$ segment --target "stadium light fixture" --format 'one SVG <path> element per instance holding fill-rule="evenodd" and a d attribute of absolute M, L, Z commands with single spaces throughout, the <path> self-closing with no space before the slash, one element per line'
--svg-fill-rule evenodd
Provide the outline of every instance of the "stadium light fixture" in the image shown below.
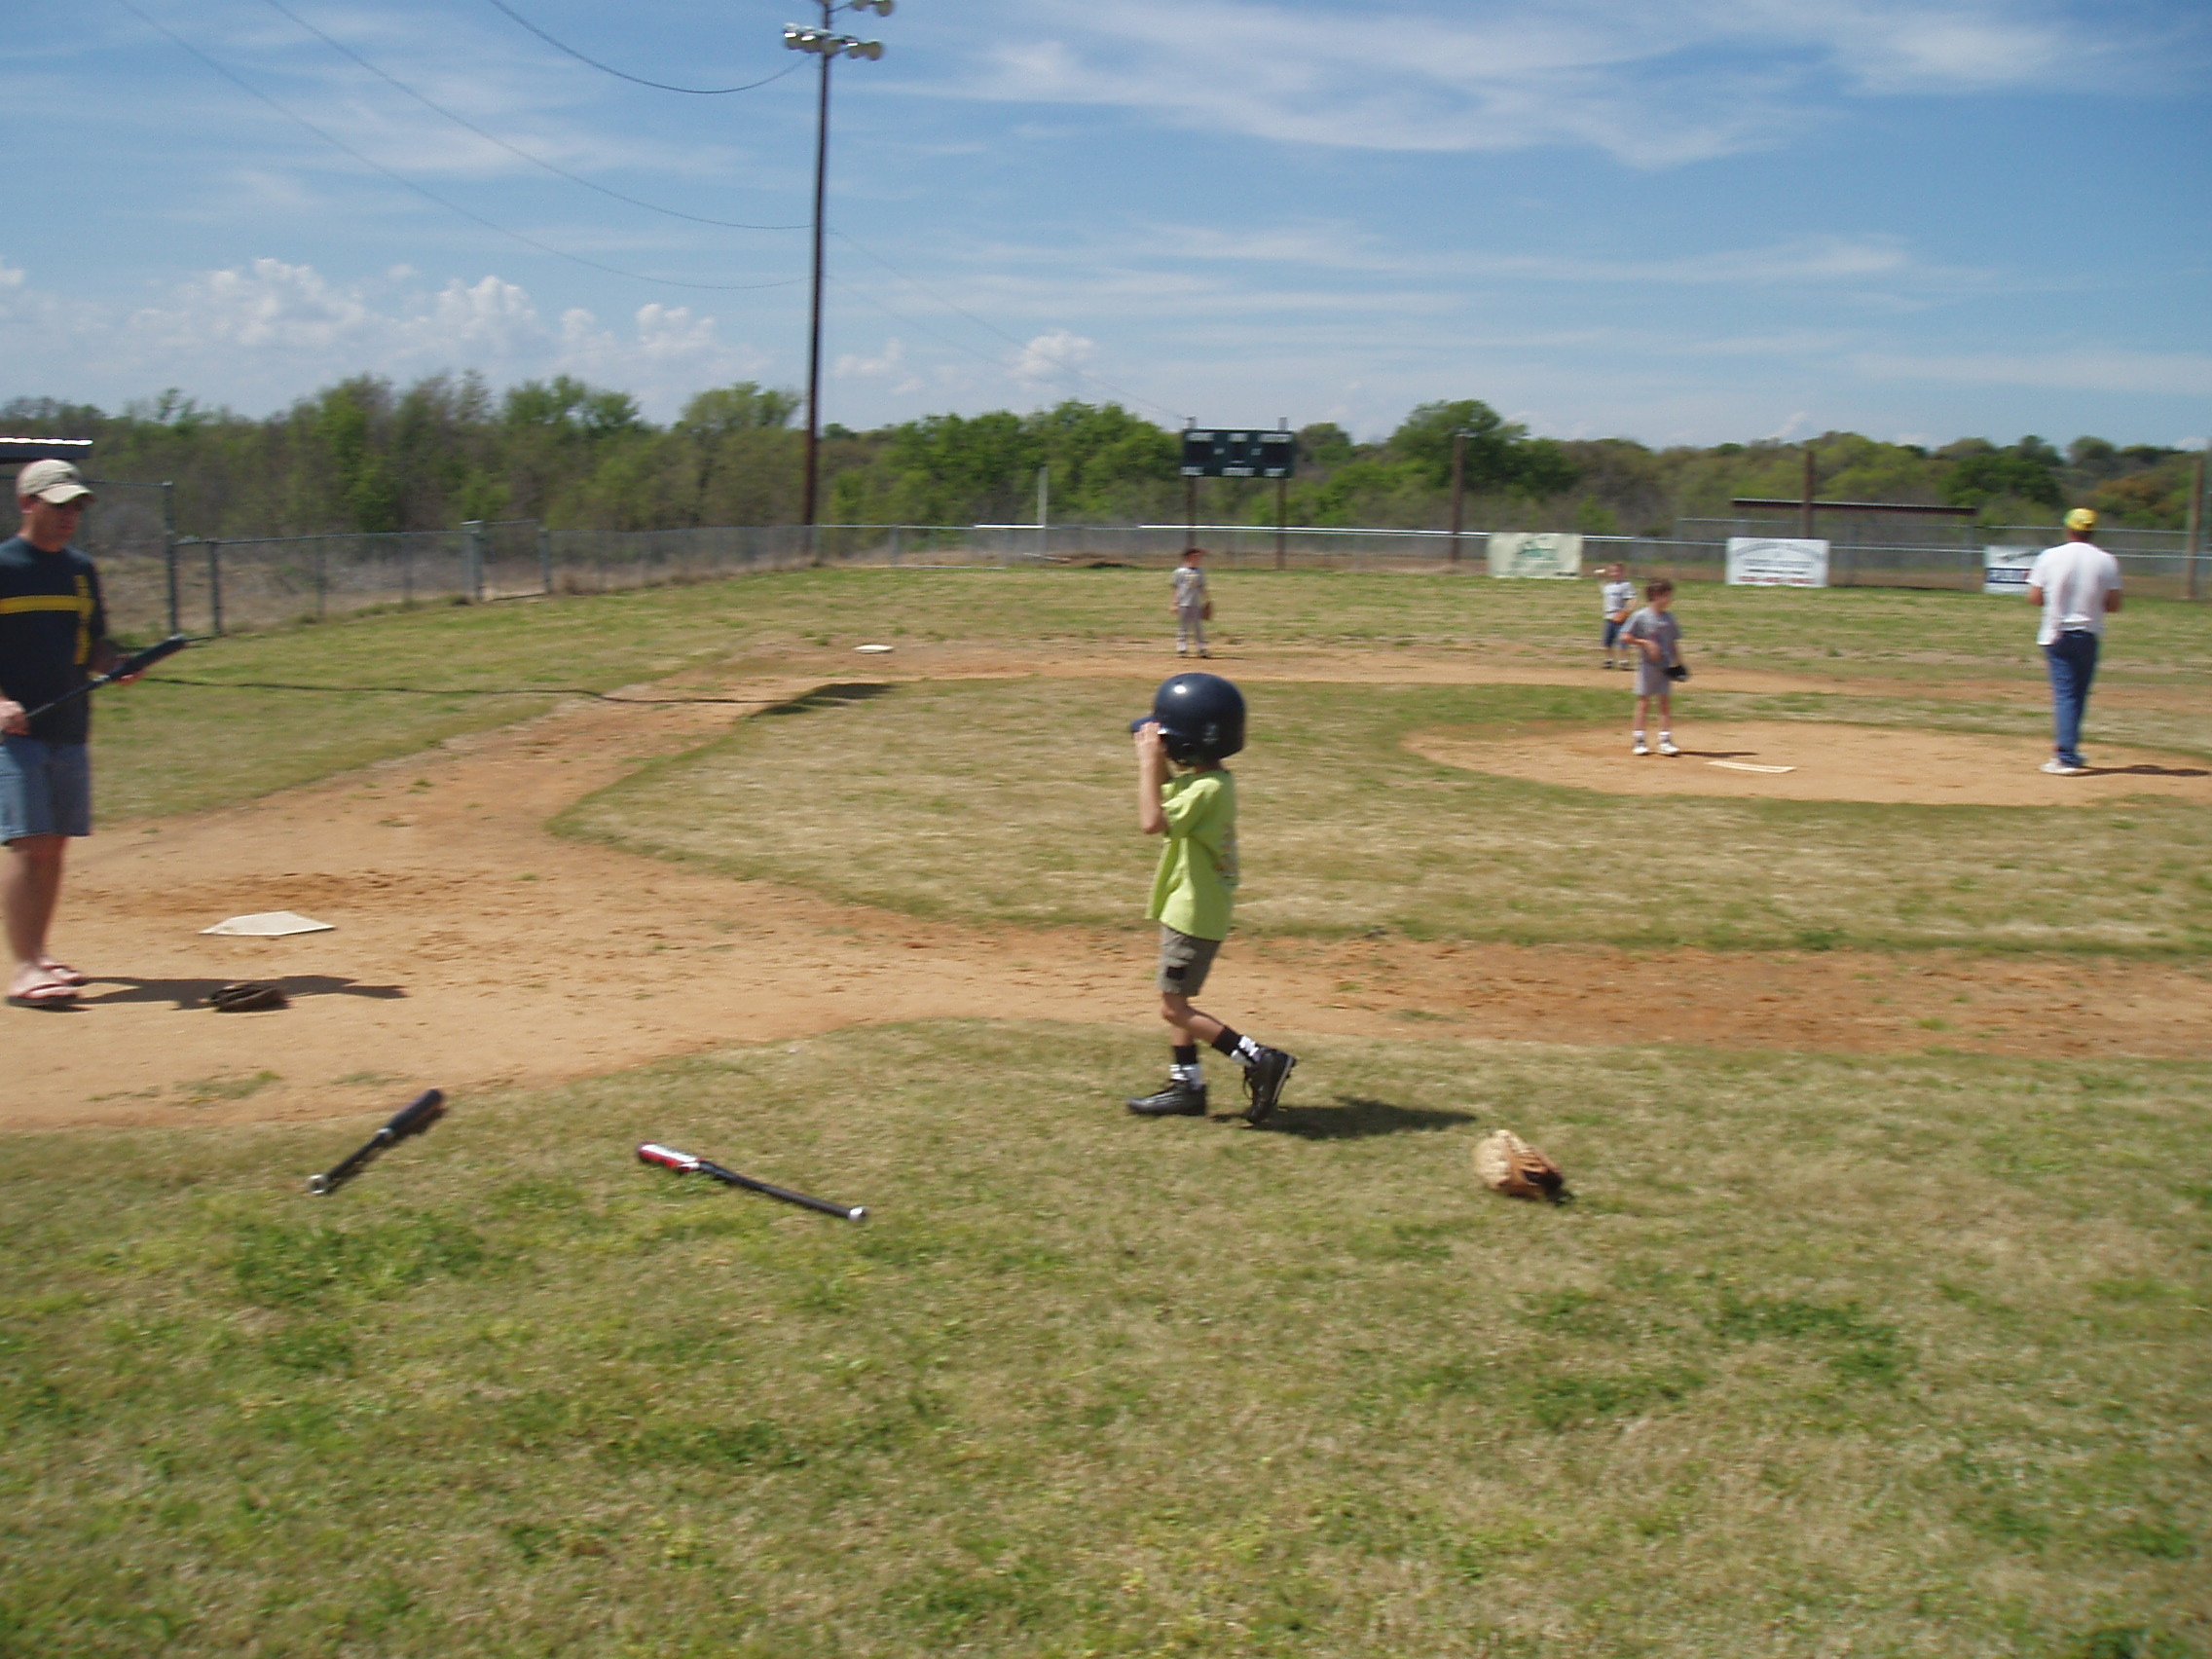
<path fill-rule="evenodd" d="M 825 259 L 825 215 L 830 80 L 830 64 L 839 56 L 878 62 L 885 53 L 882 43 L 836 32 L 831 25 L 839 11 L 890 16 L 896 0 L 817 0 L 820 10 L 819 26 L 787 25 L 783 31 L 786 48 L 815 54 L 820 59 L 812 248 L 808 383 L 802 511 L 811 552 L 818 505 L 820 411 Z"/>

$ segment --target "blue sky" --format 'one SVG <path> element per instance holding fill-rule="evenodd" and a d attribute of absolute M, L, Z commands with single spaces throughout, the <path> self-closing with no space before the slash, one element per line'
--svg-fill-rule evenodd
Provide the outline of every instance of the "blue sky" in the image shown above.
<path fill-rule="evenodd" d="M 2012 0 L 903 0 L 894 17 L 840 20 L 888 47 L 884 60 L 836 65 L 826 418 L 861 427 L 928 412 L 1118 398 L 1168 424 L 1335 421 L 1372 437 L 1425 399 L 1478 396 L 1549 434 L 1700 443 L 1847 428 L 1914 441 L 2094 432 L 2120 442 L 2200 441 L 2212 426 L 2212 14 L 2200 4 Z M 642 77 L 715 88 L 798 68 L 756 92 L 705 98 L 639 88 L 565 55 L 481 0 L 83 0 L 18 10 L 6 67 L 16 208 L 0 238 L 0 391 L 119 404 L 170 387 L 260 414 L 345 374 L 479 369 L 497 385 L 562 371 L 633 391 L 662 419 L 707 385 L 803 380 L 806 235 L 695 223 L 803 224 L 810 187 L 814 60 L 782 49 L 782 25 L 816 16 L 795 0 L 668 0 L 617 9 L 578 0 L 507 0 L 513 11 L 583 53 Z M 238 81 L 366 158 L 325 142 Z M 552 176 L 519 150 L 602 188 Z"/>

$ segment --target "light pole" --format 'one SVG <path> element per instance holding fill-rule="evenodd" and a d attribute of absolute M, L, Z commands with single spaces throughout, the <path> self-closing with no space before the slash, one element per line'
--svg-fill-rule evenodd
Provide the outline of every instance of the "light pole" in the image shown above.
<path fill-rule="evenodd" d="M 834 15 L 841 11 L 891 16 L 896 0 L 820 0 L 821 26 L 787 25 L 783 36 L 788 49 L 817 54 L 820 57 L 812 246 L 807 419 L 804 450 L 803 521 L 811 556 L 817 516 L 823 296 L 824 282 L 827 161 L 831 61 L 840 55 L 878 61 L 884 53 L 883 44 L 834 32 L 830 26 Z"/>

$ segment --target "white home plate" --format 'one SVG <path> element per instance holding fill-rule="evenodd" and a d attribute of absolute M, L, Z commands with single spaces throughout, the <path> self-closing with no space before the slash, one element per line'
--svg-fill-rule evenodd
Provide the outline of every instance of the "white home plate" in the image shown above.
<path fill-rule="evenodd" d="M 892 645 L 879 644 L 867 644 L 854 647 L 856 652 L 862 654 L 879 654 L 891 652 L 896 648 Z"/>
<path fill-rule="evenodd" d="M 1709 760 L 1710 765 L 1743 772 L 1779 775 L 1793 772 L 1796 768 L 1792 766 L 1769 765 L 1724 759 Z"/>
<path fill-rule="evenodd" d="M 204 935 L 239 937 L 273 938 L 323 931 L 333 931 L 335 926 L 285 910 L 238 916 L 200 931 Z"/>

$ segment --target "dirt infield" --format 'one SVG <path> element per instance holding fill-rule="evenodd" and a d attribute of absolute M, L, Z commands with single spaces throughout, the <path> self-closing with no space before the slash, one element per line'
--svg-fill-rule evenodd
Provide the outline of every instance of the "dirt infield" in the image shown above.
<path fill-rule="evenodd" d="M 0 1128 L 313 1118 L 386 1109 L 411 1089 L 548 1083 L 720 1045 L 790 1041 L 863 1022 L 1005 1014 L 1152 1026 L 1146 930 L 1005 932 L 918 920 L 555 837 L 543 826 L 559 809 L 651 758 L 695 747 L 738 719 L 727 706 L 576 705 L 531 722 L 232 810 L 125 829 L 81 846 L 57 942 L 94 980 L 75 1011 L 0 1011 L 8 1052 Z M 1964 955 L 1651 953 L 1438 943 L 1383 939 L 1236 942 L 1208 999 L 1223 1016 L 1269 1030 L 1602 1044 L 1677 1040 L 1724 1047 L 1898 1052 L 1936 1043 L 1989 1051 L 2183 1056 L 2212 1052 L 2212 982 L 2186 968 L 2115 960 L 1993 960 Z M 199 930 L 234 913 L 292 907 L 335 924 L 338 931 L 273 940 L 201 937 Z M 294 1000 L 284 1012 L 220 1015 L 202 1005 L 209 989 L 241 977 L 281 978 Z M 796 694 L 821 682 L 812 675 L 717 688 L 765 699 Z M 2154 778 L 2038 779 L 2027 786 L 2138 789 Z M 1019 666 L 969 658 L 939 673 L 1019 673 Z M 1628 756 L 1592 754 L 1587 765 L 1633 771 Z M 1792 739 L 1836 727 L 1773 726 Z"/>
<path fill-rule="evenodd" d="M 2017 738 L 1813 721 L 1685 722 L 1676 735 L 1684 752 L 1677 757 L 1633 756 L 1625 729 L 1616 724 L 1524 739 L 1472 743 L 1438 734 L 1415 735 L 1406 747 L 1428 759 L 1490 773 L 1623 794 L 1680 794 L 1944 805 L 2054 806 L 2110 805 L 2128 796 L 2150 794 L 2212 802 L 2212 768 L 2185 757 L 2100 747 L 2087 776 L 2062 778 L 2038 771 L 2048 751 Z"/>

